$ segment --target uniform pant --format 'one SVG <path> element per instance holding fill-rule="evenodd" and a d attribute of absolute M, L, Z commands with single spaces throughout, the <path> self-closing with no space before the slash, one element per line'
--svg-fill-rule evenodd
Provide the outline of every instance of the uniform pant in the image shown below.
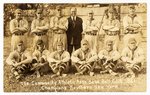
<path fill-rule="evenodd" d="M 141 63 L 137 63 L 135 64 L 131 67 L 128 65 L 132 63 L 124 63 L 126 68 L 128 69 L 129 68 L 133 70 L 134 72 L 139 73 L 137 72 L 141 71 L 142 64 Z"/>
<path fill-rule="evenodd" d="M 141 42 L 142 38 L 141 39 L 141 34 L 139 33 L 135 34 L 128 34 L 124 35 L 124 39 L 123 37 L 124 42 L 124 46 L 125 48 L 128 44 L 128 40 L 131 38 L 135 38 L 136 42 L 137 40 L 137 44 L 138 46 Z"/>
<path fill-rule="evenodd" d="M 15 75 L 16 77 L 16 71 L 18 75 L 19 74 L 25 74 L 29 72 L 31 67 L 31 64 L 22 64 L 22 65 L 15 67 L 12 66 L 11 69 L 11 73 Z"/>
<path fill-rule="evenodd" d="M 46 49 L 48 49 L 48 39 L 47 35 L 44 35 L 38 36 L 36 34 L 33 40 L 33 49 L 36 49 L 36 44 L 38 40 L 42 40 L 44 43 Z"/>
<path fill-rule="evenodd" d="M 68 49 L 67 48 L 67 37 L 65 33 L 61 34 L 58 34 L 54 33 L 53 40 L 53 51 L 57 50 L 56 49 L 57 42 L 60 42 L 60 40 L 63 44 L 64 50 Z"/>
<path fill-rule="evenodd" d="M 11 51 L 12 51 L 16 50 L 17 46 L 17 44 L 21 41 L 23 41 L 25 48 L 27 48 L 27 36 L 25 35 L 17 35 L 13 34 L 11 40 Z"/>
<path fill-rule="evenodd" d="M 97 46 L 96 51 L 97 49 L 96 53 L 100 53 L 98 52 L 101 51 L 104 47 L 104 39 L 105 41 L 104 37 L 105 39 L 105 34 L 98 34 L 97 37 Z"/>
<path fill-rule="evenodd" d="M 131 63 L 125 62 L 120 61 L 120 63 L 119 61 L 116 65 L 116 68 L 114 69 L 118 70 L 118 69 L 122 71 L 126 71 L 124 72 L 130 71 L 127 69 L 130 69 L 135 72 L 137 73 L 141 71 L 142 67 L 142 64 L 141 63 L 137 63 L 131 67 L 131 65 L 130 67 Z"/>
<path fill-rule="evenodd" d="M 69 63 L 67 62 L 60 63 L 60 64 L 56 66 L 57 63 L 55 62 L 51 62 L 49 65 L 54 73 L 56 73 L 60 71 L 61 69 L 61 73 L 67 73 L 69 69 Z"/>
<path fill-rule="evenodd" d="M 107 35 L 105 36 L 105 40 L 104 44 L 106 44 L 106 41 L 109 40 L 113 41 L 113 45 L 114 43 L 113 48 L 114 50 L 118 50 L 119 40 L 119 36 L 117 35 L 112 36 Z"/>
<path fill-rule="evenodd" d="M 95 35 L 85 35 L 84 37 L 88 42 L 91 49 L 96 52 L 97 40 L 97 36 Z"/>
<path fill-rule="evenodd" d="M 106 59 L 101 59 L 99 63 L 100 67 L 101 67 L 102 71 L 110 69 L 114 71 L 115 69 L 116 71 L 116 68 L 118 61 L 106 61 Z"/>
<path fill-rule="evenodd" d="M 52 49 L 53 45 L 53 34 L 52 30 L 48 30 L 47 34 L 48 36 L 48 48 L 50 49 L 48 49 L 51 53 L 53 51 L 53 47 Z"/>
<path fill-rule="evenodd" d="M 78 63 L 74 63 L 74 65 L 76 68 L 77 72 L 81 72 L 85 69 L 87 69 L 87 72 L 92 72 L 93 71 L 96 64 L 94 63 L 96 62 L 90 62 L 92 63 L 84 64 L 82 65 Z"/>

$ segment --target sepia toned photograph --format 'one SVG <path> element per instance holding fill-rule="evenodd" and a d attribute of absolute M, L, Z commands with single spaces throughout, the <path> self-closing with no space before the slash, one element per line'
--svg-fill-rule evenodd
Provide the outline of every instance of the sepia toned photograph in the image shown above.
<path fill-rule="evenodd" d="M 4 28 L 3 35 L 4 42 L 3 53 L 3 85 L 4 92 L 146 92 L 147 88 L 147 43 L 147 3 L 4 3 L 3 24 Z"/>

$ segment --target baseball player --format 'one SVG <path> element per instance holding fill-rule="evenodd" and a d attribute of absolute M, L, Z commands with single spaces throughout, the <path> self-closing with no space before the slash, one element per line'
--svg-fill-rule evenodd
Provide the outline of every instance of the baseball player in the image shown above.
<path fill-rule="evenodd" d="M 137 74 L 138 76 L 138 74 L 142 67 L 144 59 L 145 59 L 143 50 L 141 50 L 143 49 L 137 46 L 137 42 L 135 38 L 130 38 L 128 41 L 128 46 L 124 48 L 121 55 L 121 59 L 125 65 L 126 69 L 129 71 L 126 75 L 131 77 L 135 77 Z"/>
<path fill-rule="evenodd" d="M 128 44 L 128 40 L 131 38 L 135 38 L 137 42 L 137 44 L 140 44 L 142 37 L 141 38 L 142 34 L 141 36 L 142 32 L 143 20 L 139 15 L 137 15 L 135 11 L 136 11 L 135 6 L 134 5 L 130 5 L 128 11 L 129 11 L 128 15 L 123 18 L 123 20 L 124 34 L 125 34 L 123 40 L 124 38 L 124 42 L 125 48 Z"/>
<path fill-rule="evenodd" d="M 106 47 L 102 50 L 99 52 L 98 56 L 100 60 L 100 66 L 102 67 L 102 71 L 99 72 L 102 73 L 110 73 L 112 75 L 118 75 L 116 74 L 118 73 L 114 72 L 115 66 L 116 66 L 119 59 L 120 59 L 120 55 L 118 51 L 113 49 L 113 41 L 111 40 L 107 40 L 106 43 Z"/>
<path fill-rule="evenodd" d="M 97 33 L 99 29 L 98 27 L 100 26 L 98 21 L 93 17 L 94 13 L 92 10 L 88 12 L 88 19 L 85 20 L 87 21 L 83 21 L 83 29 L 84 39 L 86 39 L 89 43 L 90 48 L 96 52 L 96 46 L 97 38 L 96 40 L 97 34 Z"/>
<path fill-rule="evenodd" d="M 89 48 L 89 44 L 87 40 L 83 39 L 81 42 L 81 48 L 80 48 L 73 52 L 72 57 L 71 55 L 71 59 L 73 63 L 73 64 L 76 68 L 77 69 L 77 73 L 74 74 L 77 75 L 82 75 L 87 73 L 88 74 L 91 76 L 95 75 L 94 74 L 93 70 L 95 66 L 95 62 L 96 62 L 98 58 L 96 53 Z"/>
<path fill-rule="evenodd" d="M 52 19 L 54 15 L 51 13 L 54 13 L 50 10 L 52 9 L 48 9 L 49 11 L 49 15 L 48 13 L 47 18 L 49 25 L 49 29 L 47 33 L 48 37 L 48 46 L 49 50 L 48 48 L 49 52 L 52 52 L 53 50 L 52 46 L 53 48 L 53 31 L 50 27 L 51 23 L 51 19 Z"/>
<path fill-rule="evenodd" d="M 68 75 L 66 73 L 68 72 L 69 68 L 70 55 L 68 51 L 67 53 L 66 49 L 65 51 L 63 47 L 64 46 L 62 42 L 57 42 L 56 47 L 57 45 L 56 50 L 57 51 L 52 52 L 49 57 L 48 59 L 49 65 L 54 73 L 56 74 L 52 75 L 52 77 L 63 76 L 64 77 Z"/>
<path fill-rule="evenodd" d="M 15 51 L 11 52 L 6 60 L 6 63 L 11 66 L 11 72 L 14 77 L 18 80 L 22 79 L 23 75 L 25 75 L 28 71 L 29 73 L 31 66 L 30 66 L 31 64 L 30 63 L 32 62 L 32 58 L 30 52 L 26 50 L 24 45 L 23 41 L 20 41 L 17 45 L 17 47 Z"/>
<path fill-rule="evenodd" d="M 22 10 L 20 9 L 16 9 L 15 12 L 15 18 L 14 19 L 10 21 L 10 32 L 12 33 L 11 44 L 11 51 L 14 51 L 16 48 L 18 43 L 22 40 L 24 42 L 24 46 L 27 47 L 27 45 L 26 40 L 27 42 L 26 35 L 25 35 L 28 31 L 28 24 L 27 20 L 22 17 Z"/>
<path fill-rule="evenodd" d="M 55 14 L 57 15 L 53 17 L 51 21 L 50 27 L 53 31 L 54 35 L 53 36 L 53 51 L 57 50 L 56 49 L 56 44 L 59 40 L 60 41 L 62 42 L 64 46 L 63 46 L 66 51 L 67 45 L 67 40 L 66 31 L 68 27 L 68 23 L 66 18 L 64 16 L 63 18 L 62 12 L 62 8 L 59 6 L 57 6 L 56 9 L 57 13 Z"/>
<path fill-rule="evenodd" d="M 33 44 L 33 49 L 35 49 L 36 44 L 39 39 L 43 41 L 45 45 L 45 48 L 48 49 L 48 40 L 47 33 L 49 28 L 49 24 L 47 20 L 44 18 L 43 17 L 43 10 L 41 9 L 37 9 L 36 12 L 36 19 L 33 20 L 31 26 L 31 31 L 34 35 Z"/>
<path fill-rule="evenodd" d="M 32 66 L 32 70 L 35 70 L 38 78 L 42 75 L 39 73 L 43 73 L 41 71 L 41 69 L 46 69 L 46 66 L 49 67 L 48 65 L 47 58 L 48 54 L 49 56 L 49 51 L 45 49 L 45 46 L 43 40 L 38 40 L 36 44 L 36 47 L 35 52 L 34 50 L 32 57 L 33 55 Z"/>
<path fill-rule="evenodd" d="M 105 42 L 108 40 L 112 40 L 114 44 L 113 47 L 114 45 L 114 49 L 116 49 L 117 51 L 119 42 L 119 37 L 120 23 L 118 19 L 116 17 L 117 12 L 115 8 L 114 7 L 110 7 L 106 12 L 107 19 L 105 19 L 103 23 L 102 28 L 104 30 L 105 34 Z"/>

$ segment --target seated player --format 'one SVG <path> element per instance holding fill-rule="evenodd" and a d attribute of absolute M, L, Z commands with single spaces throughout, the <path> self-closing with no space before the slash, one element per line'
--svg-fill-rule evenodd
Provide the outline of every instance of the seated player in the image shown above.
<path fill-rule="evenodd" d="M 124 64 L 126 69 L 129 71 L 126 75 L 131 77 L 135 77 L 137 74 L 138 76 L 138 74 L 141 70 L 143 64 L 144 58 L 144 53 L 142 49 L 143 48 L 138 47 L 137 44 L 137 40 L 136 42 L 135 38 L 130 38 L 128 42 L 128 46 L 124 48 L 122 52 L 121 59 L 122 60 Z"/>
<path fill-rule="evenodd" d="M 115 66 L 117 65 L 119 58 L 120 60 L 120 55 L 118 51 L 114 49 L 113 48 L 113 44 L 114 46 L 113 41 L 109 40 L 107 42 L 106 40 L 106 45 L 104 49 L 99 52 L 98 56 L 100 60 L 99 64 L 100 62 L 99 66 L 100 65 L 102 69 L 103 70 L 99 72 L 102 73 L 110 73 L 112 75 L 118 75 L 116 74 L 118 73 L 114 72 Z"/>
<path fill-rule="evenodd" d="M 48 54 L 49 56 L 49 51 L 45 49 L 45 46 L 43 41 L 42 40 L 38 40 L 36 44 L 36 48 L 35 51 L 34 50 L 32 57 L 33 55 L 32 65 L 32 69 L 30 70 L 35 70 L 35 72 L 37 75 L 37 77 L 40 77 L 42 75 L 39 73 L 42 73 L 42 70 L 40 69 L 45 69 L 49 68 L 47 58 Z"/>
<path fill-rule="evenodd" d="M 6 60 L 6 63 L 11 66 L 11 72 L 13 76 L 14 77 L 18 80 L 22 79 L 24 75 L 25 75 L 30 71 L 32 59 L 30 52 L 26 50 L 24 45 L 23 41 L 20 41 L 17 45 L 17 49 L 9 54 L 9 56 Z"/>
<path fill-rule="evenodd" d="M 69 52 L 65 51 L 63 46 L 64 46 L 62 42 L 57 42 L 56 47 L 56 51 L 52 52 L 48 58 L 49 65 L 51 68 L 54 74 L 55 75 L 50 76 L 53 78 L 54 77 L 63 76 L 64 77 L 68 75 L 66 73 L 68 72 L 69 68 L 70 55 Z"/>
<path fill-rule="evenodd" d="M 95 66 L 96 62 L 98 58 L 96 53 L 89 48 L 89 44 L 87 40 L 83 39 L 81 42 L 81 48 L 80 48 L 73 52 L 72 57 L 71 55 L 71 59 L 73 63 L 73 64 L 76 68 L 77 69 L 77 73 L 74 74 L 76 75 L 82 75 L 87 73 L 88 74 L 91 76 L 95 75 L 94 74 L 93 70 Z"/>

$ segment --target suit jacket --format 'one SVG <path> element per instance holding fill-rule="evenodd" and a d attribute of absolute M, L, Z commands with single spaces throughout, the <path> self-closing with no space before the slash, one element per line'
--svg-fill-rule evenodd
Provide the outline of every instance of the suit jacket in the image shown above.
<path fill-rule="evenodd" d="M 68 44 L 71 44 L 72 38 L 73 40 L 73 45 L 80 45 L 80 44 L 82 37 L 82 30 L 83 32 L 82 22 L 83 22 L 81 18 L 80 17 L 76 17 L 75 25 L 74 26 L 73 21 L 70 16 L 68 19 L 68 30 L 66 31 L 67 35 L 67 40 Z"/>

